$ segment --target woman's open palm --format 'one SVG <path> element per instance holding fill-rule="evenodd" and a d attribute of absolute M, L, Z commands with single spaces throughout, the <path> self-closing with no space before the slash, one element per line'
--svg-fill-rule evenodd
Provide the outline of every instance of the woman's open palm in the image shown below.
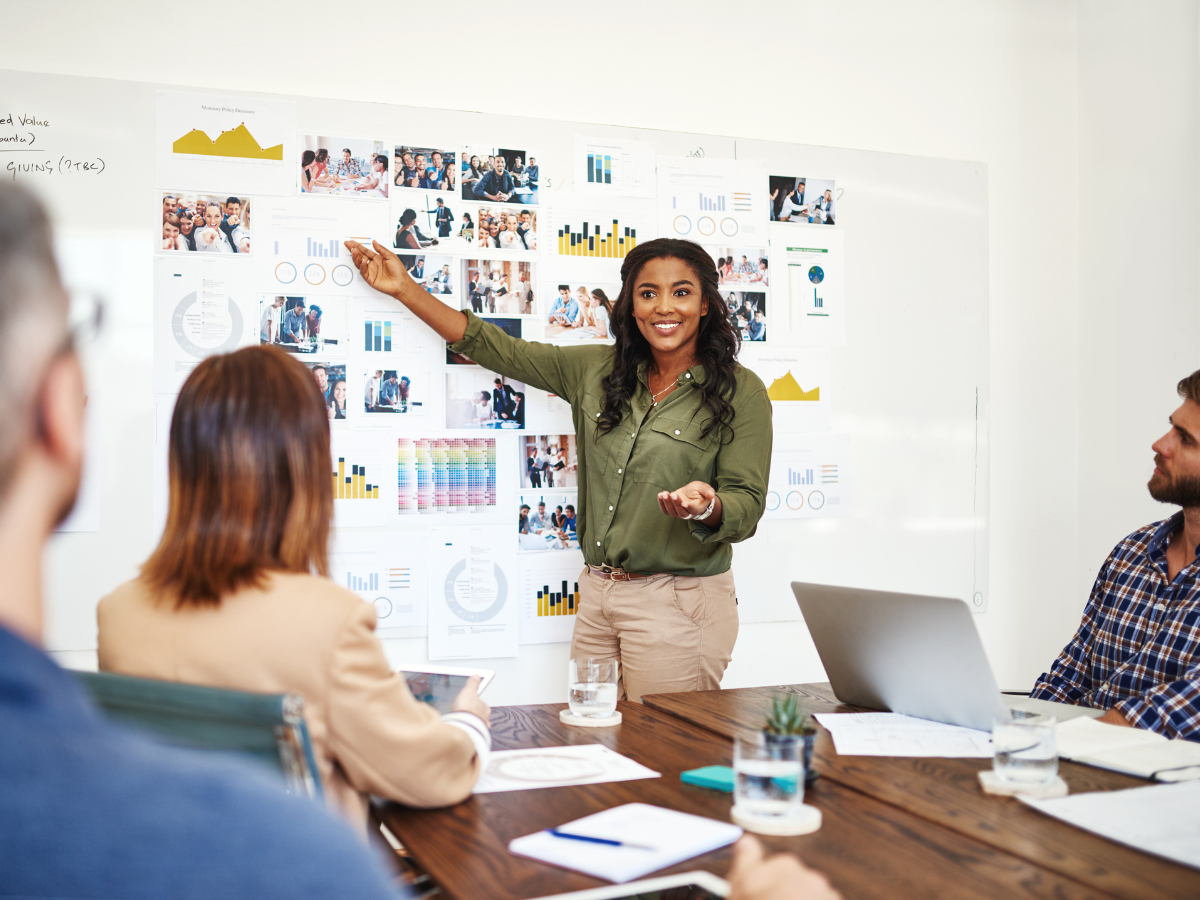
<path fill-rule="evenodd" d="M 383 293 L 395 296 L 406 283 L 412 281 L 406 269 L 396 254 L 376 241 L 372 241 L 374 251 L 355 241 L 346 241 L 345 246 L 350 250 L 355 265 L 363 278 L 370 286 Z"/>

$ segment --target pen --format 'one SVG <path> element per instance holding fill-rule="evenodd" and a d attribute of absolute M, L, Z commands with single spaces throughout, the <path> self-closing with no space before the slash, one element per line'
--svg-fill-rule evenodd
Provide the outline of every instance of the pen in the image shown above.
<path fill-rule="evenodd" d="M 556 837 L 611 846 L 624 847 L 648 850 L 657 850 L 657 848 L 647 845 L 620 841 L 612 839 L 583 835 L 575 834 L 554 829 L 547 829 L 547 832 Z"/>

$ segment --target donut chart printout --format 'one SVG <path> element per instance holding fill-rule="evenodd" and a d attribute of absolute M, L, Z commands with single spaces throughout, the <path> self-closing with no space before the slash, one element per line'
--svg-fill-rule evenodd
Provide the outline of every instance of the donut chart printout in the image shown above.
<path fill-rule="evenodd" d="M 824 433 L 776 435 L 766 499 L 765 519 L 795 519 L 825 517 L 842 517 L 851 515 L 851 492 L 852 470 L 849 436 Z"/>
<path fill-rule="evenodd" d="M 501 526 L 466 528 L 437 528 L 430 531 L 429 575 L 428 646 L 430 659 L 493 658 L 518 656 L 518 591 L 510 529 Z"/>

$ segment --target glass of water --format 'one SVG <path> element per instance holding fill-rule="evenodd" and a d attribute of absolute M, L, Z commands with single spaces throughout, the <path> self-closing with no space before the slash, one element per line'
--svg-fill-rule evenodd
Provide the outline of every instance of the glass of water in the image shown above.
<path fill-rule="evenodd" d="M 1032 785 L 1045 785 L 1057 776 L 1058 760 L 1056 745 L 1056 716 L 1015 709 L 1008 709 L 997 714 L 993 724 L 993 743 L 994 749 L 993 770 L 998 777 L 1006 781 Z"/>
<path fill-rule="evenodd" d="M 607 717 L 615 713 L 618 696 L 618 661 L 613 659 L 576 658 L 569 661 L 568 676 L 570 712 L 576 716 L 591 717 Z"/>
<path fill-rule="evenodd" d="M 803 736 L 789 736 L 770 739 L 761 735 L 736 737 L 734 741 L 734 807 L 740 816 L 771 820 L 789 819 L 798 815 L 803 801 L 804 783 L 803 750 Z"/>

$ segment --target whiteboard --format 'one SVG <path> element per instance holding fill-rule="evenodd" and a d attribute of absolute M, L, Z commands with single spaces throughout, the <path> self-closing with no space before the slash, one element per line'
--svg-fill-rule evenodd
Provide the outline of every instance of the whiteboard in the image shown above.
<path fill-rule="evenodd" d="M 853 516 L 838 518 L 762 522 L 755 537 L 735 547 L 734 569 L 744 624 L 799 620 L 788 584 L 800 580 L 960 597 L 982 612 L 988 603 L 988 273 L 987 170 L 981 163 L 702 135 L 361 102 L 296 97 L 300 133 L 377 135 L 457 145 L 481 141 L 538 148 L 544 188 L 570 190 L 574 135 L 649 140 L 660 155 L 763 160 L 769 173 L 835 177 L 839 188 L 838 223 L 846 245 L 846 347 L 832 350 L 832 431 L 851 436 L 853 464 Z M 108 299 L 108 329 L 87 358 L 90 390 L 100 397 L 102 413 L 92 474 L 98 481 L 99 530 L 57 535 L 47 556 L 47 648 L 84 652 L 95 647 L 94 604 L 103 594 L 134 574 L 157 540 L 151 495 L 156 455 L 155 403 L 151 388 L 151 273 L 155 238 L 154 117 L 156 84 L 0 71 L 0 114 L 33 115 L 50 122 L 41 139 L 47 153 L 0 153 L 1 175 L 34 187 L 50 204 L 59 230 L 68 280 L 100 290 Z M 522 660 L 497 661 L 494 667 L 522 686 L 539 680 L 541 660 L 566 660 L 565 647 L 522 647 Z M 389 647 L 389 655 L 420 662 L 422 641 L 406 640 Z M 51 172 L 14 171 L 15 164 L 43 157 L 56 164 Z M 544 697 L 531 688 L 506 696 L 514 703 Z M 734 654 L 754 653 L 748 632 Z M 72 164 L 82 160 L 103 163 L 85 172 Z"/>

